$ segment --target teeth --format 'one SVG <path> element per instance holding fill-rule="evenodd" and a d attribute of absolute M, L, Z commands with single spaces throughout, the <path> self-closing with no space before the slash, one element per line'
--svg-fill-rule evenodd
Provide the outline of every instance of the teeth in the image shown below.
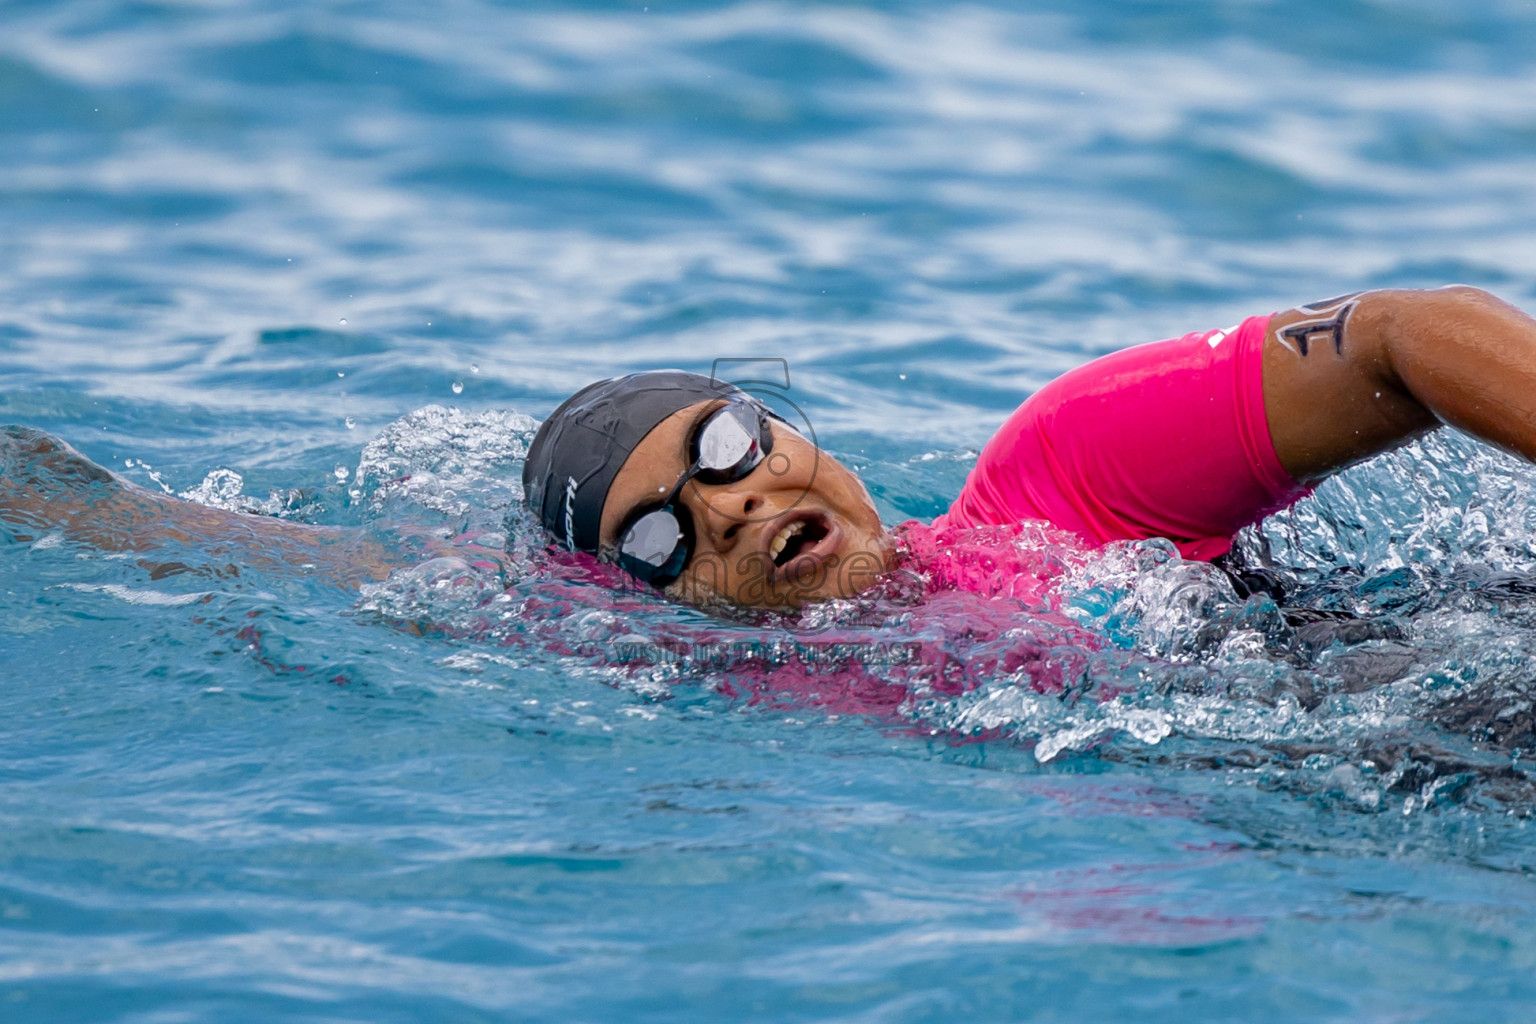
<path fill-rule="evenodd" d="M 770 546 L 770 557 L 776 559 L 783 551 L 791 538 L 801 533 L 804 527 L 804 521 L 800 520 L 789 524 L 782 528 L 775 536 Z"/>

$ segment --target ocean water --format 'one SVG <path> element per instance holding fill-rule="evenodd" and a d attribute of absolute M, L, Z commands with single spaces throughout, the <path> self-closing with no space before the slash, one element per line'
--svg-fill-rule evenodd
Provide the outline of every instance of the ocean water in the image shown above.
<path fill-rule="evenodd" d="M 427 536 L 506 532 L 507 575 L 434 560 L 359 591 L 321 573 L 226 565 L 195 541 L 128 558 L 34 523 L 0 539 L 0 1019 L 8 1021 L 1529 1021 L 1536 1010 L 1535 774 L 1536 470 L 1451 433 L 1354 470 L 1241 539 L 1249 563 L 1271 565 L 1317 622 L 1296 622 L 1155 541 L 1088 553 L 1043 530 L 992 541 L 1046 581 L 1043 593 L 983 598 L 903 586 L 792 618 L 716 619 L 623 590 L 590 563 L 550 556 L 515 507 L 519 463 L 533 423 L 582 383 L 621 371 L 731 359 L 789 377 L 777 390 L 866 481 L 890 524 L 942 512 L 992 428 L 1035 387 L 1098 354 L 1359 288 L 1470 283 L 1536 309 L 1536 8 L 1522 2 L 1182 0 L 993 2 L 265 2 L 9 0 L 0 5 L 0 422 L 49 432 L 131 482 L 208 505 L 366 532 L 410 561 Z M 58 472 L 12 456 L 4 471 Z"/>

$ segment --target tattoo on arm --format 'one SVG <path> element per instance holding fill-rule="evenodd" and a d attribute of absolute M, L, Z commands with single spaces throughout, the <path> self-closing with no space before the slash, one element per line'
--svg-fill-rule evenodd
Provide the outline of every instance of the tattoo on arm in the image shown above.
<path fill-rule="evenodd" d="M 1308 356 L 1311 345 L 1331 340 L 1337 354 L 1342 355 L 1346 321 L 1356 306 L 1360 293 L 1356 292 L 1299 306 L 1298 310 L 1314 315 L 1278 330 L 1279 339 L 1293 348 L 1303 357 Z"/>

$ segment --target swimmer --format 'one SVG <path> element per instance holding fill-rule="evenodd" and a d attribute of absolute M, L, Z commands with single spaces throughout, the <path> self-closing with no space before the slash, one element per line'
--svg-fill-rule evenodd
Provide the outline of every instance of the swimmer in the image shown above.
<path fill-rule="evenodd" d="M 1237 530 L 1295 502 L 1334 473 L 1447 424 L 1536 462 L 1536 320 L 1480 289 L 1455 286 L 1429 291 L 1388 290 L 1342 295 L 1220 329 L 1121 350 L 1070 371 L 1027 399 L 985 446 L 954 504 L 933 524 L 940 529 L 1046 521 L 1093 544 L 1166 536 L 1189 558 L 1210 561 L 1227 553 Z M 784 609 L 864 591 L 891 565 L 896 544 L 857 477 L 748 395 L 729 385 L 683 371 L 654 371 L 590 384 L 556 409 L 534 437 L 523 472 L 527 504 L 557 545 L 616 564 L 641 586 L 693 603 Z M 359 534 L 190 505 L 124 482 L 41 432 L 12 428 L 0 435 L 0 521 L 17 541 L 54 532 L 106 550 L 142 552 L 152 574 L 188 570 L 148 556 L 165 539 L 201 542 L 233 574 L 243 564 L 321 572 L 351 584 L 388 575 L 392 556 Z"/>
<path fill-rule="evenodd" d="M 1386 290 L 1342 295 L 1219 329 L 1122 350 L 1070 371 L 1027 399 L 984 447 L 960 494 L 935 526 L 961 528 L 1045 520 L 1094 544 L 1165 536 L 1188 558 L 1211 561 L 1228 553 L 1237 530 L 1299 500 L 1330 475 L 1448 424 L 1536 462 L 1536 320 L 1478 288 L 1453 286 L 1431 291 Z M 858 478 L 748 396 L 698 375 L 663 370 L 596 383 L 569 398 L 541 425 L 524 468 L 527 503 L 557 543 L 617 564 L 645 584 L 694 603 L 783 608 L 865 590 L 890 563 L 894 544 Z"/>

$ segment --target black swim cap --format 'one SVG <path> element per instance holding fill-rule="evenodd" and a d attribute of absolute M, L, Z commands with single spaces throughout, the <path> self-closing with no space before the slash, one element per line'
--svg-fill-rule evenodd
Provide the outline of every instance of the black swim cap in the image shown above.
<path fill-rule="evenodd" d="M 669 415 L 698 402 L 742 395 L 735 386 L 695 373 L 673 370 L 643 372 L 590 384 L 563 402 L 540 426 L 530 446 L 522 477 L 527 505 L 561 544 L 571 550 L 598 553 L 602 510 L 610 486 L 634 447 Z"/>

